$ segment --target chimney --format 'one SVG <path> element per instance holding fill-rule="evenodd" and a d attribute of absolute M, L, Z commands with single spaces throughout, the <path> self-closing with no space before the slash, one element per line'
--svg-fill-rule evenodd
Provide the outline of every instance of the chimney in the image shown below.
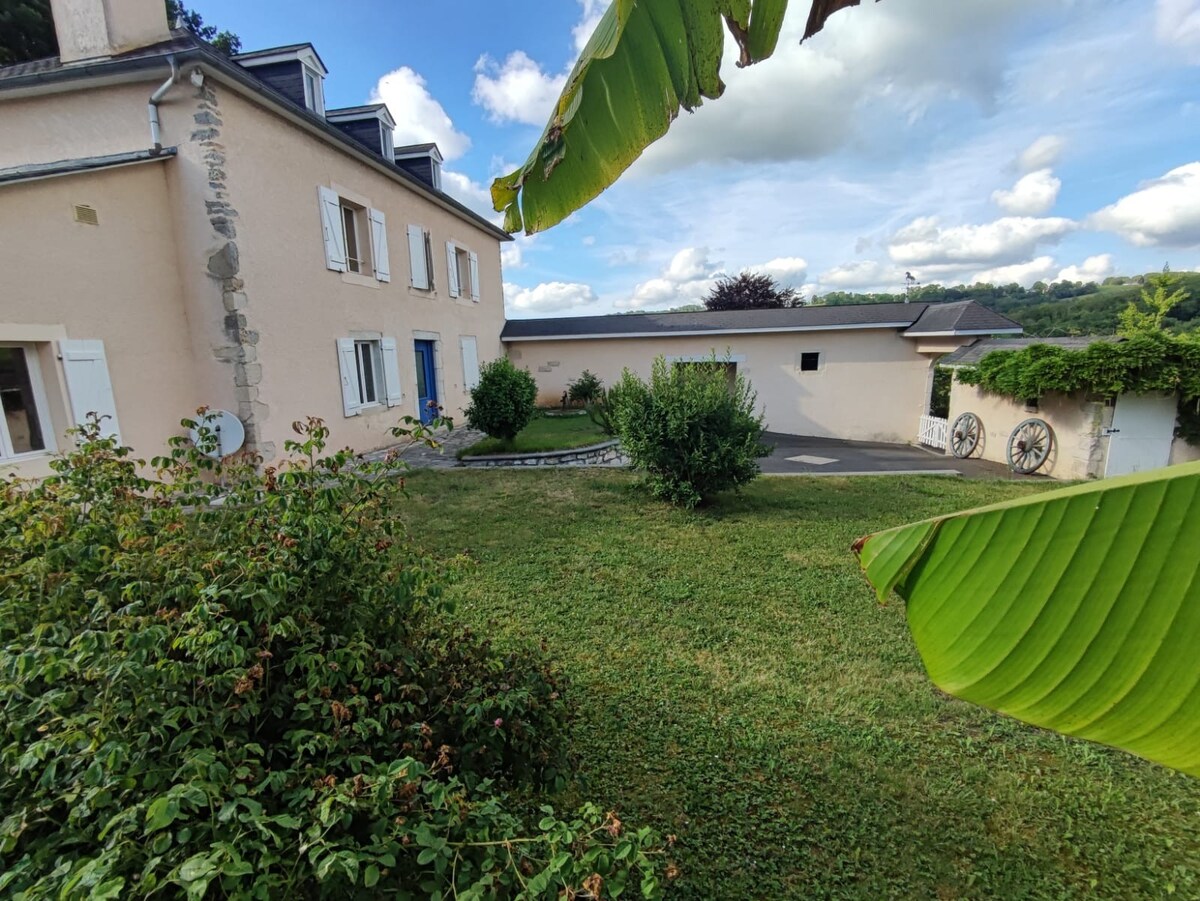
<path fill-rule="evenodd" d="M 60 59 L 64 64 L 84 60 L 109 57 L 167 40 L 170 36 L 164 0 L 49 0 L 60 51 Z"/>

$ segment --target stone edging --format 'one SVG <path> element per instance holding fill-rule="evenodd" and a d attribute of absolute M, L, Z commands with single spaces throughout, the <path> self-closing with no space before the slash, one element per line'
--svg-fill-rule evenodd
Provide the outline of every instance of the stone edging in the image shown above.
<path fill-rule="evenodd" d="M 479 468 L 506 467 L 569 467 L 592 466 L 624 466 L 627 461 L 619 446 L 618 440 L 614 439 L 594 445 L 563 450 L 533 453 L 478 456 L 465 456 L 459 462 L 460 466 Z"/>

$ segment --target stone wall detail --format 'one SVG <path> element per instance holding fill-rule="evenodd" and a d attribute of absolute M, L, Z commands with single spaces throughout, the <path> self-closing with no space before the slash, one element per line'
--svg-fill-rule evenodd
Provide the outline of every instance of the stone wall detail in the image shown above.
<path fill-rule="evenodd" d="M 200 157 L 207 170 L 205 206 L 216 249 L 207 259 L 207 274 L 219 284 L 224 309 L 223 342 L 213 348 L 214 358 L 230 367 L 237 404 L 237 414 L 244 424 L 246 436 L 245 449 L 270 460 L 276 454 L 274 443 L 262 440 L 262 426 L 269 416 L 269 406 L 260 399 L 262 368 L 258 355 L 259 332 L 251 327 L 249 313 L 250 301 L 241 278 L 237 231 L 238 212 L 231 203 L 226 178 L 226 152 L 221 140 L 222 120 L 216 91 L 207 80 L 195 92 L 196 110 L 193 115 L 194 127 L 188 140 L 200 149 Z"/>
<path fill-rule="evenodd" d="M 627 465 L 628 461 L 621 449 L 618 441 L 614 439 L 590 446 L 556 451 L 522 454 L 512 454 L 462 457 L 460 465 L 473 468 L 526 467 L 569 467 L 602 466 L 614 467 Z"/>

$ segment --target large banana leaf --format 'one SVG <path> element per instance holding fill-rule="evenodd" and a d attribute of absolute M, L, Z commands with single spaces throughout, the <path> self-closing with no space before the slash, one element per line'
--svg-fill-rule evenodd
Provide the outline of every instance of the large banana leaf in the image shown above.
<path fill-rule="evenodd" d="M 907 603 L 907 618 L 918 649 L 933 682 L 949 693 L 1035 725 L 1117 747 L 1193 775 L 1200 775 L 1200 462 L 1078 486 L 885 531 L 856 543 L 865 572 L 883 599 L 893 588 Z"/>
<path fill-rule="evenodd" d="M 723 52 L 723 20 L 739 45 L 739 67 L 763 61 L 775 51 L 788 0 L 613 0 L 572 71 L 541 138 L 523 167 L 493 181 L 491 191 L 495 210 L 505 212 L 505 229 L 533 233 L 552 227 L 601 193 L 653 143 L 664 135 L 681 109 L 694 110 L 705 98 L 718 99 L 725 88 L 719 73 Z M 858 4 L 860 0 L 813 0 L 805 38 L 820 30 L 829 16 L 841 8 Z"/>

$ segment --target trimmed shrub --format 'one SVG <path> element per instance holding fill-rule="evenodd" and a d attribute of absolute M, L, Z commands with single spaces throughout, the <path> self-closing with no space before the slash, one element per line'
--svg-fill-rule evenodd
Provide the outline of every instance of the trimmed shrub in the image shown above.
<path fill-rule="evenodd" d="M 365 465 L 345 451 L 324 455 L 327 428 L 314 418 L 296 425 L 288 462 L 260 473 L 247 458 L 214 461 L 179 440 L 170 456 L 153 461 L 156 479 L 93 423 L 77 449 L 54 463 L 55 475 L 40 484 L 0 482 L 0 897 L 247 898 L 512 897 L 553 898 L 567 885 L 594 885 L 608 896 L 632 880 L 658 894 L 652 834 L 622 830 L 619 820 L 590 805 L 565 818 L 536 805 L 536 790 L 564 783 L 568 714 L 561 680 L 538 652 L 499 653 L 468 632 L 446 625 L 442 589 L 451 569 L 416 550 L 394 512 L 403 497 L 395 459 Z"/>
<path fill-rule="evenodd" d="M 597 400 L 603 394 L 603 384 L 601 379 L 593 373 L 585 369 L 577 379 L 568 385 L 567 395 L 569 402 L 586 406 Z"/>
<path fill-rule="evenodd" d="M 517 368 L 505 357 L 483 365 L 478 385 L 471 392 L 472 403 L 465 412 L 468 424 L 494 438 L 511 441 L 534 417 L 537 389 L 535 381 L 527 370 Z"/>
<path fill-rule="evenodd" d="M 627 370 L 608 398 L 612 419 L 624 450 L 634 467 L 646 472 L 649 489 L 656 497 L 690 508 L 710 499 L 717 492 L 736 488 L 754 479 L 760 471 L 757 459 L 770 454 L 770 447 L 762 443 L 763 417 L 756 409 L 757 397 L 742 375 L 731 376 L 730 365 L 714 356 L 710 362 L 668 364 L 661 356 L 655 360 L 649 384 Z"/>

